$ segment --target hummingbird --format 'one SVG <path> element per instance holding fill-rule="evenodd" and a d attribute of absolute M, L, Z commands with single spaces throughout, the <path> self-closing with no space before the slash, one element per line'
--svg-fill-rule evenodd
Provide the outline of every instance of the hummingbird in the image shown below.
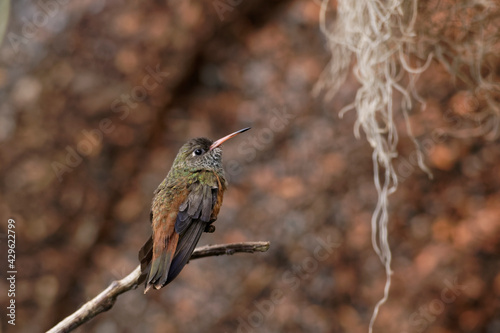
<path fill-rule="evenodd" d="M 145 294 L 152 287 L 160 289 L 172 281 L 180 272 L 189 260 L 203 232 L 214 232 L 216 227 L 211 224 L 216 220 L 222 204 L 223 195 L 227 185 L 222 164 L 222 153 L 221 144 L 237 135 L 251 129 L 248 127 L 235 132 L 215 141 L 205 138 L 195 138 L 190 140 L 181 147 L 168 174 L 155 191 L 150 214 L 150 220 L 152 228 L 152 235 L 139 251 L 139 259 L 141 263 L 141 275 L 137 283 L 145 282 Z"/>

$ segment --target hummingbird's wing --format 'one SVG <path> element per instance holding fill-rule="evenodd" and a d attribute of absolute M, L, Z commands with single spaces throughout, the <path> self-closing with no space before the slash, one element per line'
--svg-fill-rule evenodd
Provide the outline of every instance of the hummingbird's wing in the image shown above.
<path fill-rule="evenodd" d="M 170 205 L 160 204 L 156 205 L 156 200 L 153 206 L 152 222 L 154 231 L 152 237 L 144 244 L 139 253 L 142 273 L 138 283 L 146 280 L 146 291 L 152 286 L 158 289 L 171 282 L 180 272 L 189 260 L 203 232 L 208 224 L 215 221 L 221 205 L 225 182 L 223 178 L 219 178 L 214 172 L 202 171 L 196 181 L 188 186 L 183 194 L 176 196 L 185 200 L 176 202 L 170 201 Z M 178 210 L 176 215 L 170 214 L 174 210 Z"/>
<path fill-rule="evenodd" d="M 210 222 L 212 210 L 217 200 L 218 188 L 214 187 L 209 184 L 202 184 L 198 182 L 191 185 L 189 189 L 189 193 L 187 198 L 180 206 L 175 225 L 175 231 L 179 234 L 183 234 L 190 226 L 194 220 L 199 220 L 205 222 Z"/>
<path fill-rule="evenodd" d="M 175 232 L 179 234 L 179 238 L 176 250 L 169 271 L 167 283 L 173 280 L 180 272 L 189 260 L 201 236 L 207 225 L 211 222 L 213 210 L 218 198 L 219 193 L 216 179 L 210 179 L 211 176 L 201 178 L 200 182 L 193 183 L 190 187 L 188 196 L 184 202 L 180 206 L 175 225 Z M 215 180 L 215 182 L 209 181 Z"/>

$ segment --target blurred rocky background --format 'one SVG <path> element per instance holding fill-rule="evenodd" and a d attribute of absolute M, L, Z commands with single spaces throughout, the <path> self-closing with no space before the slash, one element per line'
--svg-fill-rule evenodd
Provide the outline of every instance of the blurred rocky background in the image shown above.
<path fill-rule="evenodd" d="M 150 233 L 149 212 L 153 191 L 166 175 L 180 146 L 191 137 L 204 136 L 214 139 L 249 125 L 253 129 L 224 145 L 224 158 L 230 184 L 213 234 L 204 234 L 199 245 L 269 239 L 272 248 L 266 253 L 215 257 L 192 261 L 169 287 L 143 295 L 142 287 L 122 295 L 113 308 L 75 331 L 88 332 L 366 332 L 373 308 L 382 295 L 385 281 L 384 270 L 372 248 L 370 220 L 377 200 L 370 147 L 363 137 L 354 139 L 355 111 L 348 112 L 341 120 L 337 111 L 352 101 L 359 85 L 352 74 L 332 101 L 310 94 L 330 56 L 318 26 L 320 2 L 300 0 L 286 1 L 105 1 L 21 0 L 12 2 L 10 23 L 0 51 L 0 229 L 1 253 L 7 253 L 6 230 L 8 217 L 16 220 L 17 311 L 16 326 L 7 325 L 5 315 L 7 280 L 1 279 L 2 332 L 44 332 L 138 265 L 137 252 Z M 477 116 L 483 102 L 460 78 L 455 79 L 435 60 L 417 82 L 417 90 L 426 103 L 416 105 L 409 118 L 434 177 L 430 179 L 416 166 L 415 147 L 405 132 L 405 119 L 398 113 L 394 114 L 401 134 L 396 168 L 401 183 L 390 203 L 389 239 L 393 253 L 393 281 L 388 302 L 381 309 L 374 332 L 500 332 L 500 145 L 494 130 L 499 118 Z M 500 57 L 488 57 L 494 78 L 500 76 Z M 488 135 L 474 135 L 468 130 L 488 126 Z M 8 270 L 5 254 L 0 263 L 2 274 Z M 327 14 L 335 19 L 335 1 Z"/>

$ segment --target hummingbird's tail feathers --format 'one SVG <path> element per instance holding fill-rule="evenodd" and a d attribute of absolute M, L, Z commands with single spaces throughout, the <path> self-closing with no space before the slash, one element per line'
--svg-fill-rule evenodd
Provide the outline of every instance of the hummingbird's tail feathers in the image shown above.
<path fill-rule="evenodd" d="M 175 233 L 169 237 L 164 233 L 159 232 L 154 234 L 152 254 L 152 259 L 150 265 L 150 269 L 147 278 L 145 293 L 153 285 L 157 290 L 166 285 L 172 260 L 174 256 L 178 241 L 179 235 Z"/>
<path fill-rule="evenodd" d="M 150 270 L 150 268 L 152 257 L 153 241 L 151 236 L 142 247 L 139 252 L 138 257 L 141 267 L 141 274 L 139 278 L 138 279 L 138 284 L 142 284 L 146 279 Z"/>
<path fill-rule="evenodd" d="M 174 280 L 189 260 L 198 242 L 208 223 L 198 220 L 194 220 L 185 232 L 179 239 L 173 260 L 170 266 L 168 277 L 167 284 Z"/>

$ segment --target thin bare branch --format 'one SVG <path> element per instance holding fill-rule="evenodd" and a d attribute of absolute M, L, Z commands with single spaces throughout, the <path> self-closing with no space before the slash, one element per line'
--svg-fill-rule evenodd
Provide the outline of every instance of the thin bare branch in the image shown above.
<path fill-rule="evenodd" d="M 56 333 L 69 332 L 101 313 L 111 309 L 119 295 L 137 287 L 137 281 L 141 273 L 140 266 L 137 266 L 129 275 L 122 279 L 117 281 L 113 281 L 107 288 L 94 298 L 85 304 L 79 309 L 52 328 L 46 333 Z M 224 244 L 211 245 L 200 247 L 194 250 L 191 259 L 197 259 L 212 256 L 227 255 L 231 255 L 238 252 L 252 253 L 257 252 L 266 252 L 270 246 L 270 242 L 244 242 L 240 243 Z"/>

